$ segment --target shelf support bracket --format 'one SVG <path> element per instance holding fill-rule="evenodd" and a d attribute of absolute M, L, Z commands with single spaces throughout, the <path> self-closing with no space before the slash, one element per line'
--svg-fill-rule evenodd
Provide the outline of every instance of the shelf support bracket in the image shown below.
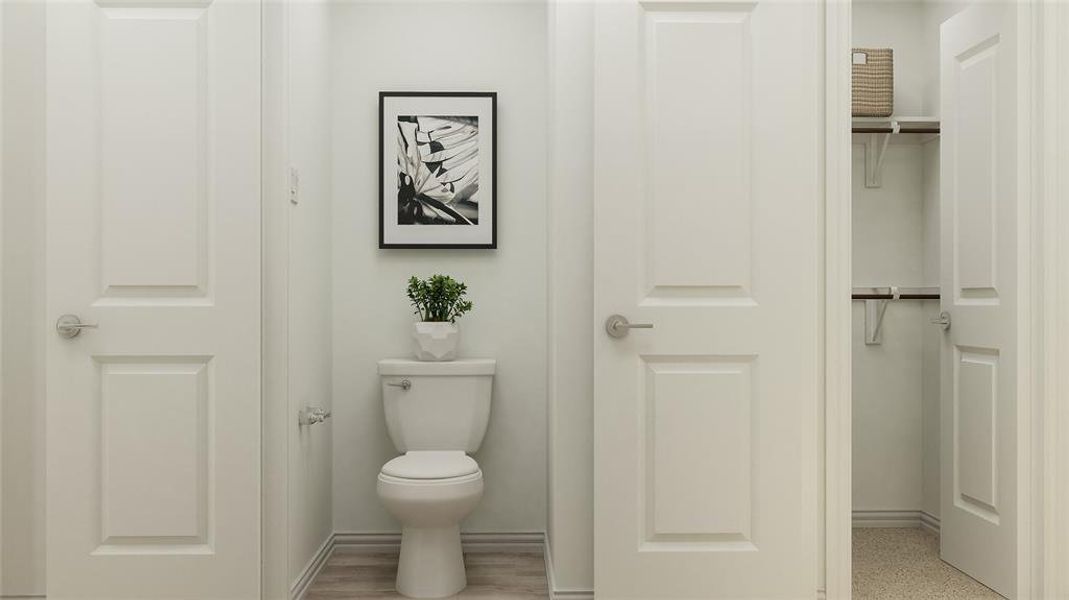
<path fill-rule="evenodd" d="M 882 345 L 882 327 L 885 314 L 889 301 L 887 300 L 865 300 L 865 345 Z"/>
<path fill-rule="evenodd" d="M 890 300 L 882 299 L 878 300 L 865 300 L 865 345 L 882 345 L 882 327 L 886 311 Z M 889 293 L 894 301 L 899 299 L 901 295 L 898 286 L 889 286 Z"/>
<path fill-rule="evenodd" d="M 882 172 L 885 155 L 891 136 L 900 133 L 900 126 L 897 120 L 891 119 L 891 133 L 871 133 L 865 143 L 865 188 L 877 188 L 882 187 Z"/>

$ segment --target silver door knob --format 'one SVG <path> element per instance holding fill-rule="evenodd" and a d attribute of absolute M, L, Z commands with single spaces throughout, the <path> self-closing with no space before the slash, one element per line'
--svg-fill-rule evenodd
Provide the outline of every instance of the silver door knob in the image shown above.
<path fill-rule="evenodd" d="M 951 326 L 951 318 L 950 313 L 946 311 L 942 311 L 938 317 L 932 318 L 930 319 L 930 323 L 940 326 L 944 331 L 948 330 Z"/>
<path fill-rule="evenodd" d="M 60 316 L 56 323 L 56 331 L 62 338 L 71 339 L 79 336 L 83 329 L 94 329 L 99 326 L 96 324 L 82 323 L 79 317 L 73 314 L 67 314 Z"/>
<path fill-rule="evenodd" d="M 605 330 L 610 337 L 617 338 L 622 338 L 628 335 L 630 329 L 649 329 L 653 328 L 653 323 L 630 323 L 628 319 L 622 315 L 616 314 L 609 316 L 605 323 Z"/>

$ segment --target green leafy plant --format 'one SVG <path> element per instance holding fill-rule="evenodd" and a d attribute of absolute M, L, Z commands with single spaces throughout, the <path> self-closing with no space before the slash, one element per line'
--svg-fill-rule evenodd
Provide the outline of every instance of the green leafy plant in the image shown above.
<path fill-rule="evenodd" d="M 437 274 L 423 280 L 413 276 L 408 280 L 407 295 L 416 313 L 423 322 L 446 322 L 455 323 L 456 319 L 472 309 L 473 302 L 463 299 L 467 291 L 466 284 L 458 282 L 451 277 L 446 275 Z"/>

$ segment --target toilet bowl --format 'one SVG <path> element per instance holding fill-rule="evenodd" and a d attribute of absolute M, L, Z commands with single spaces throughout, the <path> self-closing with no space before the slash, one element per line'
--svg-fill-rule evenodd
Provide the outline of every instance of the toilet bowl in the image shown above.
<path fill-rule="evenodd" d="M 402 524 L 402 539 L 396 583 L 397 591 L 406 596 L 418 598 L 438 598 L 454 595 L 466 586 L 466 576 L 460 539 L 459 522 L 475 508 L 484 491 L 482 474 L 474 460 L 460 452 L 413 451 L 392 460 L 384 466 L 378 477 L 377 492 L 386 510 Z"/>
<path fill-rule="evenodd" d="M 402 537 L 396 588 L 402 595 L 418 598 L 439 598 L 455 595 L 467 585 L 460 539 L 460 522 L 475 509 L 483 493 L 483 475 L 477 463 L 469 454 L 479 449 L 485 434 L 490 414 L 491 385 L 496 363 L 493 359 L 470 359 L 447 362 L 425 362 L 400 359 L 387 359 L 379 362 L 386 425 L 391 439 L 402 454 L 383 465 L 377 480 L 377 491 L 384 508 L 400 522 Z"/>

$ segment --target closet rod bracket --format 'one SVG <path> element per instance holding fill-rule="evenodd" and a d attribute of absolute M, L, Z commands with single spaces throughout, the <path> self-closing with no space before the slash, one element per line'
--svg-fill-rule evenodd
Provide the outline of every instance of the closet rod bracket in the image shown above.
<path fill-rule="evenodd" d="M 885 155 L 892 135 L 900 134 L 901 128 L 898 120 L 892 119 L 890 123 L 891 131 L 887 133 L 870 133 L 865 144 L 865 188 L 877 188 L 882 187 L 882 172 Z"/>
<path fill-rule="evenodd" d="M 882 345 L 882 327 L 889 300 L 881 299 L 879 300 L 865 300 L 865 345 Z"/>

